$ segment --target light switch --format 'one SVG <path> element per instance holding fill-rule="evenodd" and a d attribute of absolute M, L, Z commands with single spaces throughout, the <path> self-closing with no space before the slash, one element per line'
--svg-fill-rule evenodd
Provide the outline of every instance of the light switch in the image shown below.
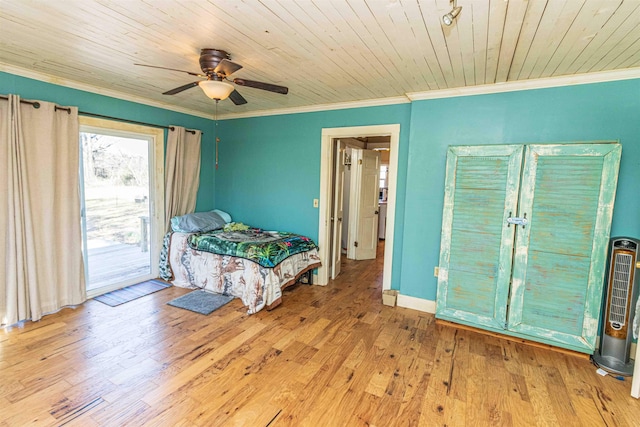
<path fill-rule="evenodd" d="M 319 206 L 319 200 L 317 199 L 313 199 L 313 206 L 314 208 L 318 208 Z"/>

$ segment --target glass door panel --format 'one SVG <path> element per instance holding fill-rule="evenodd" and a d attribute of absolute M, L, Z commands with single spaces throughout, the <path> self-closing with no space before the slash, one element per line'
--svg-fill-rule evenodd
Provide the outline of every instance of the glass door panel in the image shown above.
<path fill-rule="evenodd" d="M 88 131 L 79 133 L 82 155 L 81 178 L 82 182 L 84 249 L 88 291 L 99 289 L 117 288 L 152 278 L 150 241 L 151 208 L 150 197 L 153 193 L 150 189 L 150 153 L 153 143 L 152 139 L 137 135 L 127 136 Z"/>

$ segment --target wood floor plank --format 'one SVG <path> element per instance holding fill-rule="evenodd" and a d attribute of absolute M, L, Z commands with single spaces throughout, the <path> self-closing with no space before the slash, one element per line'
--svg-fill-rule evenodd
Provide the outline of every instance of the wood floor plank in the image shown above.
<path fill-rule="evenodd" d="M 558 396 L 552 396 L 548 394 L 546 383 L 545 371 L 543 365 L 537 366 L 524 366 L 524 372 L 525 378 L 529 387 L 529 395 L 535 417 L 538 423 L 542 425 L 561 425 L 553 409 L 553 400 Z"/>
<path fill-rule="evenodd" d="M 456 426 L 638 426 L 640 402 L 629 396 L 631 381 L 598 376 L 588 360 L 479 333 L 437 324 L 431 314 L 381 304 L 382 258 L 362 261 L 343 260 L 341 275 L 326 286 L 297 285 L 284 291 L 281 306 L 249 316 L 237 300 L 206 316 L 168 306 L 167 302 L 189 291 L 173 287 L 113 308 L 93 301 L 52 314 L 35 323 L 28 322 L 0 330 L 0 426 L 109 426 L 132 425 L 183 426 Z"/>
<path fill-rule="evenodd" d="M 430 366 L 422 358 L 416 357 L 406 374 L 405 387 L 403 398 L 398 411 L 397 421 L 397 425 L 415 426 L 419 426 L 422 411 L 421 408 L 424 397 L 429 385 L 430 373 Z"/>
<path fill-rule="evenodd" d="M 132 399 L 129 395 L 130 400 L 122 398 L 111 404 L 104 406 L 90 415 L 89 417 L 83 417 L 76 421 L 82 426 L 82 422 L 90 420 L 100 426 L 123 425 L 130 420 L 146 412 L 150 412 L 149 406 L 140 400 L 136 399 Z"/>
<path fill-rule="evenodd" d="M 57 402 L 64 398 L 63 392 L 71 386 L 63 381 L 58 381 L 53 384 L 39 393 L 31 395 L 14 403 L 9 402 L 5 400 L 0 407 L 0 419 L 5 425 L 12 426 L 37 425 L 47 426 L 56 425 L 56 418 L 49 413 L 54 407 Z"/>

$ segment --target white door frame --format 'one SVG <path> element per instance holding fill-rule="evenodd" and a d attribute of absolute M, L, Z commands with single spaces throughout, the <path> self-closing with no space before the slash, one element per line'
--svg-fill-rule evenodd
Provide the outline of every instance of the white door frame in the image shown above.
<path fill-rule="evenodd" d="M 329 247 L 331 228 L 330 222 L 331 214 L 331 208 L 333 153 L 338 143 L 335 139 L 351 137 L 365 137 L 390 135 L 390 153 L 388 183 L 387 224 L 385 235 L 384 267 L 383 274 L 383 289 L 390 289 L 393 257 L 393 244 L 395 217 L 396 193 L 400 124 L 381 125 L 333 128 L 322 128 L 321 145 L 320 196 L 319 205 L 319 220 L 318 243 L 322 266 L 318 268 L 316 284 L 324 285 L 328 283 L 330 275 L 329 261 L 330 251 Z"/>
<path fill-rule="evenodd" d="M 159 259 L 164 237 L 165 212 L 164 173 L 164 130 L 159 128 L 93 117 L 82 116 L 79 118 L 80 124 L 80 132 L 93 132 L 114 135 L 120 134 L 127 137 L 137 134 L 142 138 L 151 140 L 149 160 L 150 198 L 150 213 L 155 224 L 149 237 L 150 243 L 150 257 L 151 261 L 149 279 L 158 277 L 159 271 Z M 89 298 L 139 282 L 138 278 L 105 287 L 87 291 L 87 297 Z M 88 271 L 85 258 L 85 276 Z M 86 234 L 83 230 L 83 240 Z M 88 283 L 88 276 L 86 282 Z"/>

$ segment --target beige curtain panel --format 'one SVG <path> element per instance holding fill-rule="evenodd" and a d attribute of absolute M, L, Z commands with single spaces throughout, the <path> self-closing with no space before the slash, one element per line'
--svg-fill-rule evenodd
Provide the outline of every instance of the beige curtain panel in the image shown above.
<path fill-rule="evenodd" d="M 201 155 L 201 131 L 186 130 L 184 127 L 172 126 L 168 132 L 165 166 L 165 211 L 166 231 L 170 231 L 170 219 L 175 216 L 194 212 L 195 208 L 199 182 Z"/>
<path fill-rule="evenodd" d="M 81 248 L 81 229 L 79 187 L 79 131 L 77 108 L 55 110 L 55 104 L 39 101 L 39 108 L 21 102 L 18 96 L 10 95 L 8 100 L 0 99 L 0 204 L 0 242 L 4 243 L 0 248 L 0 322 L 7 326 L 23 320 L 39 320 L 43 314 L 54 312 L 65 306 L 80 304 L 86 300 L 84 271 Z"/>

